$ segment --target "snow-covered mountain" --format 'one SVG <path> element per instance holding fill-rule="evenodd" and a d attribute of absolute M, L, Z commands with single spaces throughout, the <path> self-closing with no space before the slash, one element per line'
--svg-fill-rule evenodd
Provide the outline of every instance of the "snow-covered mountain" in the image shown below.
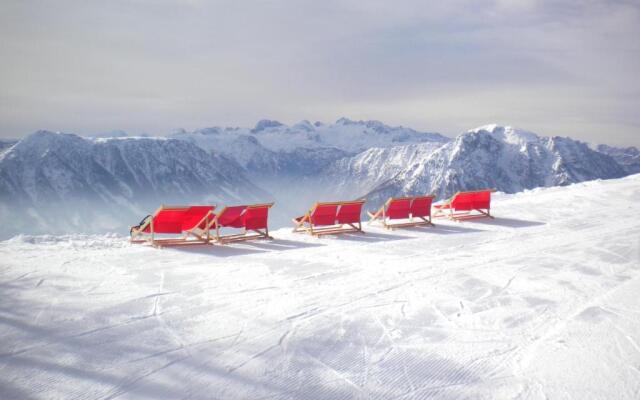
<path fill-rule="evenodd" d="M 640 173 L 640 151 L 638 148 L 634 147 L 619 148 L 606 145 L 598 145 L 596 149 L 600 152 L 608 155 L 615 159 L 625 170 L 629 174 L 633 174 Z"/>
<path fill-rule="evenodd" d="M 305 211 L 314 201 L 368 197 L 368 208 L 376 207 L 390 196 L 434 193 L 443 198 L 457 191 L 489 187 L 511 193 L 535 187 L 563 185 L 588 180 L 620 177 L 638 171 L 638 150 L 600 146 L 597 151 L 578 141 L 560 137 L 541 137 L 533 133 L 505 126 L 490 125 L 471 130 L 452 140 L 437 134 L 423 133 L 401 127 L 390 127 L 376 121 L 355 121 L 341 119 L 333 124 L 303 122 L 289 126 L 270 120 L 262 120 L 253 128 L 206 128 L 191 132 L 179 131 L 168 137 L 129 137 L 122 131 L 90 137 L 39 131 L 17 142 L 3 142 L 0 148 L 0 216 L 4 223 L 0 230 L 0 236 L 12 233 L 63 232 L 121 230 L 161 204 L 211 202 L 221 204 L 269 200 L 278 202 L 272 213 L 274 228 L 287 224 L 292 216 Z"/>
<path fill-rule="evenodd" d="M 328 187 L 340 197 L 349 198 L 366 193 L 391 179 L 409 167 L 425 160 L 436 150 L 442 146 L 443 142 L 428 142 L 423 143 L 383 148 L 371 148 L 351 157 L 346 157 L 331 164 L 322 176 L 323 186 Z"/>
<path fill-rule="evenodd" d="M 446 143 L 449 139 L 437 133 L 425 133 L 402 127 L 392 127 L 377 121 L 353 121 L 342 117 L 333 124 L 313 123 L 303 121 L 290 126 L 271 120 L 260 120 L 253 129 L 245 128 L 228 128 L 212 127 L 189 132 L 182 130 L 171 135 L 172 138 L 190 141 L 209 151 L 213 150 L 232 158 L 242 165 L 251 176 L 269 177 L 278 176 L 312 176 L 323 172 L 324 168 L 336 161 L 374 147 L 384 148 L 394 146 L 421 143 Z"/>
<path fill-rule="evenodd" d="M 120 138 L 129 137 L 128 133 L 122 130 L 114 130 L 110 131 L 94 133 L 83 135 L 84 136 L 92 138 Z"/>
<path fill-rule="evenodd" d="M 17 140 L 0 140 L 0 155 L 2 154 L 15 144 L 17 143 Z"/>
<path fill-rule="evenodd" d="M 341 174 L 341 186 L 334 182 L 327 182 L 323 178 L 330 174 L 333 164 L 374 148 L 382 150 L 386 148 L 417 145 L 423 144 L 428 147 L 438 147 L 451 140 L 439 134 L 420 132 L 404 127 L 392 127 L 377 121 L 356 121 L 342 118 L 331 124 L 303 122 L 288 126 L 274 120 L 261 120 L 252 128 L 228 128 L 212 127 L 189 132 L 182 130 L 175 133 L 170 137 L 191 142 L 208 151 L 216 151 L 234 160 L 243 167 L 248 176 L 274 193 L 279 206 L 273 209 L 274 223 L 289 223 L 291 216 L 305 211 L 316 200 L 331 200 L 337 197 L 352 197 L 354 191 L 348 182 L 349 176 Z M 376 182 L 355 190 L 360 193 L 374 186 Z"/>
<path fill-rule="evenodd" d="M 75 228 L 84 231 L 98 231 L 102 229 L 119 229 L 135 221 L 161 204 L 205 202 L 209 203 L 266 200 L 272 197 L 246 178 L 238 164 L 222 155 L 207 152 L 188 142 L 163 138 L 131 138 L 89 139 L 70 134 L 39 131 L 20 141 L 0 156 L 0 213 L 3 221 L 2 234 L 39 231 L 60 232 Z"/>
<path fill-rule="evenodd" d="M 468 131 L 450 142 L 445 144 L 423 159 L 413 163 L 407 168 L 372 190 L 365 197 L 376 206 L 391 196 L 432 193 L 441 198 L 447 197 L 460 190 L 469 190 L 485 188 L 495 188 L 506 193 L 513 193 L 532 188 L 565 185 L 572 183 L 596 179 L 605 179 L 621 177 L 628 174 L 612 157 L 589 148 L 587 144 L 567 138 L 559 137 L 540 137 L 533 133 L 506 126 L 489 125 Z"/>

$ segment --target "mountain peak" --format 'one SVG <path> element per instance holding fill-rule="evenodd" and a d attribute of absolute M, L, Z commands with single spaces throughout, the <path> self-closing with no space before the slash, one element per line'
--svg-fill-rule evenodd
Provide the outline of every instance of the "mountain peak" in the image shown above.
<path fill-rule="evenodd" d="M 475 133 L 486 132 L 496 139 L 512 144 L 522 145 L 527 143 L 538 142 L 540 138 L 534 133 L 512 127 L 508 125 L 489 124 L 467 131 L 467 133 Z"/>
<path fill-rule="evenodd" d="M 86 134 L 82 135 L 85 137 L 94 138 L 118 138 L 129 137 L 128 133 L 122 130 L 111 130 L 113 131 L 109 131 L 94 133 Z"/>
<path fill-rule="evenodd" d="M 177 129 L 173 129 L 170 133 L 169 136 L 184 135 L 188 134 L 189 132 L 183 128 L 175 128 Z"/>
<path fill-rule="evenodd" d="M 19 141 L 6 152 L 3 152 L 1 160 L 8 158 L 17 158 L 24 157 L 31 160 L 42 158 L 50 154 L 54 154 L 61 151 L 67 154 L 74 154 L 78 150 L 83 151 L 91 142 L 90 140 L 74 134 L 50 131 L 46 130 L 38 130 Z"/>
<path fill-rule="evenodd" d="M 357 125 L 372 129 L 377 132 L 381 133 L 389 131 L 392 128 L 377 120 L 360 120 L 356 121 L 343 117 L 336 121 L 335 125 Z"/>
<path fill-rule="evenodd" d="M 305 131 L 310 132 L 315 130 L 315 127 L 307 120 L 303 120 L 293 125 L 292 129 L 297 129 Z"/>
<path fill-rule="evenodd" d="M 60 140 L 71 139 L 79 139 L 83 140 L 80 136 L 70 133 L 57 132 L 46 130 L 39 130 L 27 136 L 19 142 L 32 143 L 49 143 Z"/>
<path fill-rule="evenodd" d="M 336 126 L 337 125 L 349 125 L 356 124 L 356 121 L 354 121 L 350 119 L 345 117 L 342 117 L 335 121 Z"/>
<path fill-rule="evenodd" d="M 252 133 L 256 133 L 265 130 L 265 129 L 279 127 L 284 126 L 283 124 L 275 120 L 263 119 L 259 121 L 258 121 L 254 129 L 251 130 Z"/>
<path fill-rule="evenodd" d="M 218 127 L 208 127 L 206 128 L 197 129 L 197 130 L 193 132 L 196 133 L 203 135 L 216 135 L 220 134 L 223 130 L 222 128 Z"/>
<path fill-rule="evenodd" d="M 63 133 L 58 131 L 42 130 L 38 130 L 26 136 L 25 138 L 32 138 L 47 137 L 52 136 L 63 135 Z"/>

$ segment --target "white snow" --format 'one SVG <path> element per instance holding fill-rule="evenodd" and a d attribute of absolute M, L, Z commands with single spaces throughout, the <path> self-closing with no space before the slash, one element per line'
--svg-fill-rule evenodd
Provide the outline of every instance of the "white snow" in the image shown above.
<path fill-rule="evenodd" d="M 510 193 L 514 193 L 537 187 L 562 186 L 572 183 L 601 179 L 619 178 L 629 174 L 613 158 L 591 149 L 584 143 L 567 138 L 555 137 L 538 137 L 533 133 L 495 125 L 488 125 L 460 135 L 453 140 L 430 152 L 423 152 L 419 158 L 388 181 L 383 181 L 366 195 L 368 200 L 380 202 L 391 196 L 415 195 L 425 193 L 434 193 L 440 198 L 447 198 L 459 190 L 470 190 L 491 187 Z M 383 160 L 377 164 L 389 164 Z"/>
<path fill-rule="evenodd" d="M 456 223 L 438 220 L 435 228 L 387 231 L 367 225 L 367 234 L 318 239 L 281 229 L 272 233 L 275 241 L 159 250 L 129 243 L 119 236 L 22 236 L 0 243 L 0 398 L 216 398 L 281 398 L 330 399 L 346 398 L 601 399 L 637 399 L 640 393 L 640 227 L 640 174 L 625 178 L 528 191 L 514 195 L 496 195 L 492 210 L 497 219 Z"/>
<path fill-rule="evenodd" d="M 489 124 L 472 129 L 466 132 L 476 132 L 485 131 L 490 133 L 495 138 L 504 142 L 517 145 L 524 145 L 527 143 L 534 143 L 539 141 L 540 137 L 534 133 L 520 129 L 515 128 L 511 126 L 501 126 L 497 124 Z"/>
<path fill-rule="evenodd" d="M 235 156 L 238 150 L 252 153 L 256 151 L 255 144 L 248 145 L 244 142 L 235 143 L 239 137 L 252 137 L 256 139 L 261 151 L 284 152 L 291 152 L 299 148 L 317 148 L 330 147 L 353 153 L 360 152 L 373 147 L 386 147 L 427 142 L 445 143 L 450 139 L 435 133 L 420 132 L 400 126 L 392 127 L 377 121 L 354 121 L 342 118 L 332 124 L 311 124 L 307 121 L 302 121 L 292 126 L 287 126 L 276 121 L 264 120 L 259 121 L 254 129 L 242 128 L 229 128 L 213 127 L 201 129 L 191 132 L 181 130 L 170 136 L 173 138 L 192 141 L 204 149 L 218 151 Z"/>

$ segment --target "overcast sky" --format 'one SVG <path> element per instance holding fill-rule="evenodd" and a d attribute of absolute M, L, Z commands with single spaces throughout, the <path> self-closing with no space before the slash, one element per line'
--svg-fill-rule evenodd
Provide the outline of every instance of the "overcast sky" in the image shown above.
<path fill-rule="evenodd" d="M 331 122 L 344 115 L 352 119 L 372 119 L 453 136 L 468 129 L 489 123 L 508 124 L 542 134 L 568 136 L 596 143 L 640 145 L 640 1 L 537 1 L 533 0 L 465 1 L 312 0 L 306 1 L 173 1 L 169 0 L 105 1 L 57 1 L 2 0 L 0 19 L 0 137 L 19 137 L 39 129 L 87 133 L 121 129 L 133 133 L 165 134 L 177 128 L 192 129 L 209 126 L 253 126 L 258 119 L 268 118 L 291 124 L 304 119 Z"/>

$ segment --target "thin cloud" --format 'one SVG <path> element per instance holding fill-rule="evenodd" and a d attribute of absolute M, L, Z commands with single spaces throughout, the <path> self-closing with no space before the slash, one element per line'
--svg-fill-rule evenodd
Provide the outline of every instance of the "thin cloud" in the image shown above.
<path fill-rule="evenodd" d="M 640 63 L 640 9 L 634 2 L 616 1 L 452 1 L 445 2 L 411 1 L 390 3 L 385 1 L 271 1 L 267 2 L 139 1 L 129 2 L 61 2 L 5 1 L 0 19 L 0 58 L 0 136 L 17 137 L 41 128 L 81 132 L 93 132 L 114 129 L 161 134 L 181 126 L 190 129 L 211 125 L 252 125 L 258 118 L 269 117 L 292 123 L 302 119 L 331 121 L 345 115 L 355 118 L 372 118 L 452 135 L 486 122 L 503 122 L 548 134 L 570 135 L 588 141 L 638 145 L 640 84 L 636 78 Z"/>

